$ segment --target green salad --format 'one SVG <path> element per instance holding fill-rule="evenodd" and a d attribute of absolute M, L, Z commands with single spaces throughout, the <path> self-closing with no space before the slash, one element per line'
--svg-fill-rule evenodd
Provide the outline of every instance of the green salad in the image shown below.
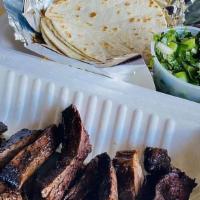
<path fill-rule="evenodd" d="M 172 29 L 167 32 L 155 35 L 154 37 L 155 45 L 155 52 L 158 59 L 161 64 L 175 76 L 180 79 L 186 82 L 197 85 L 200 85 L 200 32 L 195 36 L 190 32 L 186 30 L 182 33 L 181 34 L 176 31 Z"/>

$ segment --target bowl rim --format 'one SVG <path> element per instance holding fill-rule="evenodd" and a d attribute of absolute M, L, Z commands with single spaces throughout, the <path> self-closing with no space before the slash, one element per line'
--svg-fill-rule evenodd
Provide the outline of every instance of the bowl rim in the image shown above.
<path fill-rule="evenodd" d="M 157 64 L 162 71 L 168 76 L 175 81 L 176 81 L 185 86 L 185 87 L 189 87 L 193 89 L 200 90 L 200 86 L 192 84 L 192 83 L 185 82 L 179 79 L 172 74 L 161 64 L 156 55 L 155 50 L 155 43 L 153 40 L 151 43 L 151 54 L 153 57 L 153 61 L 154 59 L 155 64 Z M 168 28 L 164 30 L 161 32 L 160 33 L 164 32 L 166 33 L 168 31 L 172 29 L 179 30 L 184 30 L 186 27 L 189 31 L 192 30 L 199 31 L 200 33 L 200 28 L 195 27 L 191 26 L 177 26 L 173 28 Z"/>

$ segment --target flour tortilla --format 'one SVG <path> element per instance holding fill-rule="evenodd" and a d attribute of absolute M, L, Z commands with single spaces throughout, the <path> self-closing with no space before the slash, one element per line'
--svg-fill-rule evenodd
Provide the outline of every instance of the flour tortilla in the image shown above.
<path fill-rule="evenodd" d="M 165 8 L 167 6 L 171 5 L 171 4 L 173 0 L 154 0 L 163 8 Z"/>
<path fill-rule="evenodd" d="M 124 60 L 128 60 L 136 56 L 138 56 L 138 54 L 131 54 L 120 57 L 113 59 L 109 60 L 108 59 L 106 63 L 102 63 L 98 61 L 94 60 L 91 60 L 82 56 L 74 54 L 75 53 L 63 43 L 61 42 L 59 38 L 57 38 L 54 34 L 54 32 L 51 32 L 51 28 L 50 30 L 47 23 L 46 25 L 46 22 L 47 20 L 43 18 L 42 20 L 41 18 L 41 27 L 40 27 L 43 38 L 49 48 L 61 54 L 67 55 L 67 56 L 71 55 L 71 57 L 75 58 L 78 60 L 80 60 L 91 64 L 95 64 L 98 67 L 107 67 L 116 65 L 124 61 Z M 59 50 L 58 51 L 58 46 L 61 49 Z M 73 53 L 74 55 L 71 54 Z"/>
<path fill-rule="evenodd" d="M 51 48 L 54 50 L 55 49 L 59 49 L 59 51 L 60 51 L 67 56 L 72 57 L 79 60 L 84 61 L 88 61 L 88 59 L 86 59 L 82 56 L 78 54 L 69 48 L 57 38 L 49 28 L 46 23 L 46 19 L 44 18 L 42 18 L 41 21 L 41 30 L 43 37 L 45 41 L 49 46 Z"/>
<path fill-rule="evenodd" d="M 128 54 L 135 53 L 140 53 L 148 60 L 150 49 L 150 43 L 154 34 L 161 31 L 167 27 L 167 24 L 163 10 L 155 1 L 151 0 L 55 0 L 47 10 L 45 14 L 46 17 L 51 20 L 53 27 L 59 34 L 62 39 L 66 44 L 70 44 L 89 57 L 96 59 L 104 63 L 108 60 L 111 59 Z"/>
<path fill-rule="evenodd" d="M 51 49 L 58 53 L 63 54 L 58 48 L 54 46 L 54 45 L 49 39 L 46 35 L 44 31 L 43 32 L 43 28 L 41 28 L 41 30 L 42 36 L 47 46 Z"/>
<path fill-rule="evenodd" d="M 50 32 L 51 31 L 57 39 L 58 38 L 64 45 L 65 43 L 66 47 L 78 54 L 87 59 L 95 62 L 100 63 L 100 61 L 96 60 L 95 59 L 88 56 L 75 47 L 73 46 L 62 38 L 60 34 L 55 30 L 51 21 L 52 20 L 50 20 L 47 18 L 43 18 L 44 22 L 45 20 L 45 24 L 48 28 Z"/>

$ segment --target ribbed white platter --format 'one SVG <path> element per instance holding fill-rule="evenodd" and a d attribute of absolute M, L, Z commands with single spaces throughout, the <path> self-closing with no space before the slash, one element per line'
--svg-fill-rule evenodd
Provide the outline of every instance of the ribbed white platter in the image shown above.
<path fill-rule="evenodd" d="M 196 103 L 173 97 L 135 86 L 113 80 L 51 62 L 43 59 L 38 59 L 11 51 L 6 51 L 0 55 L 0 121 L 4 121 L 8 125 L 9 129 L 8 134 L 10 135 L 20 128 L 42 128 L 52 123 L 56 123 L 59 119 L 61 111 L 72 103 L 77 105 L 79 109 L 86 127 L 90 134 L 93 147 L 92 157 L 98 153 L 107 151 L 113 156 L 117 150 L 136 148 L 143 149 L 144 146 L 156 146 L 168 149 L 174 164 L 184 170 L 193 177 L 197 177 L 197 181 L 200 182 L 200 105 Z M 199 199 L 200 197 L 194 196 L 193 199 Z M 197 195 L 199 189 L 193 194 Z"/>

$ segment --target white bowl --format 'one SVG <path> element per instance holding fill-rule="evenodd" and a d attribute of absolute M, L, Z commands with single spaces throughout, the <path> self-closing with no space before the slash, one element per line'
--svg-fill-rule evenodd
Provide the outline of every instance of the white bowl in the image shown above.
<path fill-rule="evenodd" d="M 155 44 L 154 40 L 151 44 L 151 53 L 153 57 L 154 55 L 154 69 L 153 67 L 154 75 L 154 79 L 156 86 L 159 91 L 190 100 L 198 102 L 200 102 L 200 86 L 197 86 L 183 81 L 177 78 L 173 75 L 166 69 L 163 67 L 157 58 L 155 51 Z M 194 35 L 196 35 L 199 31 L 200 33 L 200 28 L 193 27 L 189 26 L 183 26 L 181 27 L 175 27 L 174 29 L 179 33 L 183 32 L 186 27 L 188 31 L 189 31 Z M 169 31 L 171 29 L 167 29 L 165 32 Z"/>

